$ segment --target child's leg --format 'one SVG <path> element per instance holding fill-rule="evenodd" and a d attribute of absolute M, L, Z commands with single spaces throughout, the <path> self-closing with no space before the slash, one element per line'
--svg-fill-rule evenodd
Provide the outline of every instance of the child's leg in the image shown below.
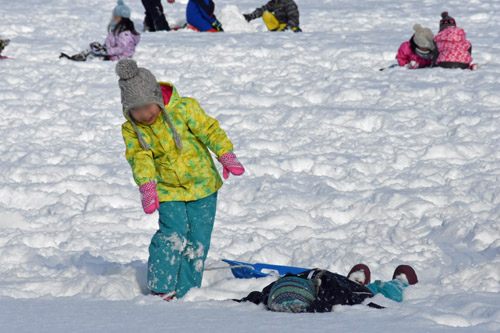
<path fill-rule="evenodd" d="M 159 210 L 160 218 L 159 225 L 159 229 L 154 236 L 149 247 L 148 274 L 148 287 L 153 291 L 157 293 L 171 293 L 175 292 L 178 279 L 181 256 L 186 244 L 188 221 L 186 206 L 187 202 L 161 202 Z"/>
<path fill-rule="evenodd" d="M 171 30 L 166 19 L 161 1 L 162 0 L 142 0 L 143 5 L 145 8 L 147 13 L 150 17 L 154 27 L 154 31 Z"/>
<path fill-rule="evenodd" d="M 148 11 L 145 11 L 145 17 L 143 23 L 144 27 L 144 31 L 154 32 L 156 31 L 155 29 L 153 20 L 151 16 Z"/>
<path fill-rule="evenodd" d="M 217 193 L 206 198 L 196 201 L 187 203 L 187 213 L 189 221 L 189 225 L 187 233 L 187 245 L 182 254 L 176 294 L 179 298 L 185 295 L 192 287 L 200 287 L 203 275 L 204 263 L 207 256 L 210 245 L 210 241 L 216 212 Z"/>
<path fill-rule="evenodd" d="M 286 24 L 280 24 L 278 20 L 275 16 L 275 15 L 267 11 L 263 13 L 262 18 L 267 27 L 269 31 L 278 31 L 283 30 L 286 26 Z"/>
<path fill-rule="evenodd" d="M 397 302 L 402 302 L 403 298 L 403 290 L 409 285 L 400 280 L 392 280 L 387 282 L 383 282 L 379 280 L 365 286 L 375 295 L 381 293 L 386 297 Z"/>

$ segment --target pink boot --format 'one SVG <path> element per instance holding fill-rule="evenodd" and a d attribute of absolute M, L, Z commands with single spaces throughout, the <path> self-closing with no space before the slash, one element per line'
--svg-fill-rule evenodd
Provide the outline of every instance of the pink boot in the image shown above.
<path fill-rule="evenodd" d="M 469 70 L 474 71 L 478 69 L 478 64 L 476 63 L 472 64 L 468 67 Z"/>
<path fill-rule="evenodd" d="M 157 296 L 161 298 L 165 301 L 169 302 L 175 299 L 175 293 L 157 293 L 153 291 L 151 291 L 151 293 L 153 296 Z"/>

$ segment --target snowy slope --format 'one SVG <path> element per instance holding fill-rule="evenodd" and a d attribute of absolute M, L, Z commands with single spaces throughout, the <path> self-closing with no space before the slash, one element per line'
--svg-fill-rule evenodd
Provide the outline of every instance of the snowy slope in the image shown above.
<path fill-rule="evenodd" d="M 3 53 L 15 59 L 0 62 L 0 129 L 3 140 L 0 150 L 0 321 L 7 332 L 19 328 L 61 332 L 76 327 L 84 331 L 136 331 L 169 327 L 191 331 L 204 329 L 230 331 L 239 328 L 248 331 L 261 321 L 260 329 L 324 331 L 326 326 L 346 330 L 395 332 L 411 323 L 410 331 L 500 331 L 500 111 L 499 20 L 500 2 L 486 0 L 446 1 L 395 1 L 298 0 L 304 34 L 267 34 L 258 20 L 249 25 L 233 13 L 250 11 L 264 0 L 216 1 L 227 33 L 214 35 L 183 32 L 143 34 L 135 59 L 150 69 L 161 79 L 174 83 L 182 95 L 197 98 L 208 113 L 221 121 L 247 170 L 245 177 L 229 179 L 220 192 L 219 208 L 207 266 L 219 266 L 218 260 L 224 258 L 324 268 L 344 274 L 357 261 L 370 265 L 374 278 L 389 279 L 398 263 L 409 263 L 417 269 L 421 283 L 408 289 L 403 304 L 375 298 L 391 309 L 379 311 L 357 306 L 322 315 L 293 315 L 266 313 L 261 307 L 224 301 L 263 287 L 273 280 L 234 280 L 227 270 L 207 271 L 202 288 L 169 305 L 146 295 L 145 275 L 148 245 L 157 225 L 157 215 L 144 216 L 124 153 L 120 129 L 123 120 L 114 64 L 102 62 L 74 63 L 56 59 L 60 51 L 77 52 L 93 40 L 103 40 L 114 1 L 85 0 L 26 0 L 3 2 L 0 34 L 13 40 Z M 414 22 L 437 30 L 440 11 L 447 9 L 472 41 L 474 60 L 483 65 L 477 72 L 434 69 L 377 71 L 393 62 L 399 44 L 411 37 Z M 183 23 L 185 0 L 166 6 L 170 22 Z M 142 29 L 141 2 L 129 0 L 135 22 Z"/>

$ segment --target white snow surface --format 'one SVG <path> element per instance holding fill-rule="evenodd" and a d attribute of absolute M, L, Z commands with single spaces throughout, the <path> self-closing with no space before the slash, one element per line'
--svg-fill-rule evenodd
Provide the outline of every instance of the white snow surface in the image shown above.
<path fill-rule="evenodd" d="M 500 73 L 499 2 L 490 0 L 406 1 L 298 0 L 304 33 L 268 33 L 259 19 L 248 24 L 238 15 L 263 4 L 265 0 L 215 1 L 226 34 L 207 34 L 184 31 L 144 33 L 134 58 L 158 77 L 176 85 L 181 95 L 197 98 L 208 113 L 218 119 L 235 145 L 235 152 L 248 170 L 242 178 L 231 177 L 220 191 L 217 216 L 207 266 L 222 266 L 221 258 L 326 269 L 345 274 L 357 262 L 370 265 L 373 279 L 390 279 L 396 266 L 405 262 L 416 269 L 420 282 L 406 290 L 403 304 L 377 297 L 373 300 L 389 308 L 379 311 L 362 306 L 339 307 L 329 314 L 282 314 L 267 312 L 260 306 L 230 302 L 266 285 L 274 279 L 236 280 L 228 270 L 206 271 L 202 287 L 169 304 L 146 294 L 147 246 L 157 226 L 158 215 L 145 216 L 127 163 L 121 133 L 122 115 L 114 63 L 97 61 L 77 63 L 57 59 L 60 51 L 75 53 L 95 40 L 103 41 L 114 0 L 1 1 L 0 35 L 13 40 L 3 53 L 13 59 L 0 62 L 0 278 L 0 323 L 2 332 L 133 331 L 305 331 L 413 332 L 500 331 Z M 441 11 L 447 9 L 469 36 L 479 71 L 431 69 L 377 71 L 393 63 L 399 44 L 410 38 L 415 22 L 437 31 Z M 184 23 L 185 0 L 164 6 L 172 26 Z M 129 1 L 138 30 L 142 30 L 143 10 L 140 1 Z"/>

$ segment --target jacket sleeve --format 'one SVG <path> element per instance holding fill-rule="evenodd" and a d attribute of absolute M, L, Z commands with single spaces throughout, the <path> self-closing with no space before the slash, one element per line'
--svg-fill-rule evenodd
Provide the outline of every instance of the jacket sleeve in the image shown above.
<path fill-rule="evenodd" d="M 132 169 L 134 179 L 137 185 L 139 186 L 150 181 L 155 178 L 156 173 L 152 151 L 150 150 L 146 151 L 142 149 L 136 133 L 133 128 L 129 123 L 122 124 L 122 132 L 126 147 L 126 158 Z"/>
<path fill-rule="evenodd" d="M 105 43 L 106 47 L 107 55 L 111 56 L 124 54 L 127 48 L 133 48 L 134 45 L 134 41 L 132 37 L 130 32 L 123 32 L 114 38 L 114 43 L 112 38 L 108 35 Z"/>
<path fill-rule="evenodd" d="M 396 56 L 399 66 L 404 66 L 410 62 L 408 58 L 407 51 L 407 41 L 400 46 L 400 47 Z"/>
<path fill-rule="evenodd" d="M 384 295 L 385 297 L 397 302 L 402 302 L 403 298 L 403 290 L 409 285 L 399 280 L 392 280 L 387 282 L 383 282 L 378 280 L 366 286 L 372 293 L 374 295 L 380 293 Z"/>
<path fill-rule="evenodd" d="M 298 27 L 300 22 L 299 19 L 299 12 L 297 4 L 293 0 L 289 0 L 286 5 L 286 11 L 288 19 L 287 24 L 287 26 L 291 28 Z"/>
<path fill-rule="evenodd" d="M 262 17 L 263 13 L 267 11 L 272 12 L 274 9 L 275 5 L 275 1 L 273 0 L 271 0 L 265 5 L 255 10 L 250 15 L 251 19 L 255 19 L 261 17 Z"/>
<path fill-rule="evenodd" d="M 185 120 L 190 131 L 213 152 L 220 158 L 224 154 L 233 151 L 233 144 L 228 138 L 224 130 L 220 128 L 219 123 L 217 120 L 207 115 L 196 100 L 190 98 L 186 110 Z"/>

